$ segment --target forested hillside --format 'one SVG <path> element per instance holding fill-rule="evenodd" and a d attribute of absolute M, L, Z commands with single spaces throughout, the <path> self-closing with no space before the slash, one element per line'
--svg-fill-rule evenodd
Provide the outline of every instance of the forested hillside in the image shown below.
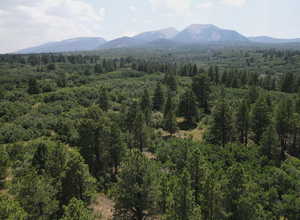
<path fill-rule="evenodd" d="M 15 55 L 0 55 L 0 219 L 19 220 L 92 220 L 96 219 L 135 220 L 153 219 L 168 220 L 217 220 L 221 219 L 238 220 L 300 220 L 300 50 L 218 47 L 214 48 L 168 50 L 114 50 L 86 53 Z M 106 205 L 101 204 L 98 200 L 106 200 Z"/>

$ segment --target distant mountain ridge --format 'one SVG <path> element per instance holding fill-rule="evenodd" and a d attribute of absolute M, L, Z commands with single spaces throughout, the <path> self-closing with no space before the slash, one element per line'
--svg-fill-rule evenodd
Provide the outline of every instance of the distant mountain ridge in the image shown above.
<path fill-rule="evenodd" d="M 211 24 L 192 24 L 183 30 L 179 31 L 172 27 L 153 31 L 149 31 L 138 34 L 132 37 L 122 37 L 107 41 L 103 38 L 100 37 L 96 38 L 77 38 L 54 42 L 47 43 L 42 45 L 21 50 L 15 53 L 38 53 L 61 52 L 89 51 L 94 50 L 120 48 L 133 48 L 137 47 L 144 48 L 152 47 L 159 48 L 175 48 L 181 45 L 190 45 L 218 43 L 225 44 L 234 44 L 243 43 L 247 44 L 252 43 L 273 44 L 294 43 L 300 43 L 300 38 L 292 39 L 281 39 L 265 36 L 251 37 L 247 37 L 233 30 L 223 29 Z"/>
<path fill-rule="evenodd" d="M 107 42 L 106 40 L 100 37 L 96 37 L 94 38 L 77 38 L 69 39 L 57 42 L 51 42 L 38 46 L 25 49 L 18 51 L 17 53 L 25 54 L 34 53 L 46 53 L 53 52 L 51 53 L 65 52 L 86 51 L 93 50 L 103 44 Z"/>
<path fill-rule="evenodd" d="M 281 43 L 298 43 L 300 42 L 300 38 L 288 39 L 272 38 L 273 37 L 263 36 L 259 36 L 255 37 L 248 37 L 249 40 L 253 42 L 262 43 L 276 44 Z"/>
<path fill-rule="evenodd" d="M 235 31 L 230 30 L 222 29 L 214 25 L 208 24 L 194 24 L 189 26 L 181 32 L 177 34 L 173 40 L 178 42 L 191 43 L 198 43 L 217 42 L 245 42 L 249 41 L 247 38 Z"/>

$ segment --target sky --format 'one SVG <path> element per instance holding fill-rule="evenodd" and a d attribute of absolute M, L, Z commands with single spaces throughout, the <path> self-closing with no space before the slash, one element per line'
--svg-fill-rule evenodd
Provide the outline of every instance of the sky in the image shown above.
<path fill-rule="evenodd" d="M 300 0 L 0 0 L 0 53 L 6 53 L 11 52 L 52 41 L 57 41 L 71 38 L 82 37 L 102 37 L 108 40 L 123 36 L 132 36 L 138 33 L 170 27 L 174 27 L 179 30 L 182 30 L 190 24 L 213 24 L 222 28 L 235 30 L 247 36 L 258 36 L 265 35 L 282 38 L 300 38 Z"/>

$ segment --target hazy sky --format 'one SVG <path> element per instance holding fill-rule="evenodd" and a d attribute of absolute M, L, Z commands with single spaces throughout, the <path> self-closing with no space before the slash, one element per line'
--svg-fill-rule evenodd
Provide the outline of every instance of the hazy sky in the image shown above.
<path fill-rule="evenodd" d="M 130 36 L 140 32 L 169 27 L 174 27 L 180 30 L 191 24 L 214 24 L 220 27 L 228 29 L 233 29 L 247 36 L 266 35 L 275 37 L 290 38 L 300 37 L 300 0 L 0 0 L 0 53 L 10 52 L 47 42 L 85 36 L 101 36 L 108 40 L 125 35 Z"/>

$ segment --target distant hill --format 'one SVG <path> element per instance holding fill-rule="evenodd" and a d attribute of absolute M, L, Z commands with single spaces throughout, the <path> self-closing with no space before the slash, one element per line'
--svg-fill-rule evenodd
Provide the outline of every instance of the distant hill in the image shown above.
<path fill-rule="evenodd" d="M 60 52 L 64 52 L 85 51 L 106 49 L 121 48 L 152 48 L 171 49 L 178 48 L 182 46 L 186 47 L 188 45 L 194 47 L 200 44 L 205 46 L 214 45 L 219 47 L 222 46 L 246 45 L 263 44 L 265 45 L 270 44 L 287 45 L 293 43 L 300 44 L 300 38 L 296 39 L 279 39 L 266 36 L 250 37 L 246 37 L 236 31 L 232 30 L 223 29 L 211 24 L 194 24 L 189 26 L 180 32 L 171 27 L 169 28 L 145 32 L 139 34 L 132 37 L 122 37 L 108 41 L 100 37 L 98 38 L 78 38 L 66 40 L 58 42 L 51 42 L 38 46 L 18 51 L 17 53 L 37 53 Z"/>
<path fill-rule="evenodd" d="M 57 42 L 52 42 L 40 45 L 40 46 L 33 47 L 21 50 L 16 52 L 17 53 L 27 54 L 32 53 L 45 53 L 54 52 L 52 53 L 60 52 L 64 52 L 85 51 L 94 50 L 107 42 L 106 41 L 106 40 L 102 38 L 98 37 L 99 38 L 77 38 L 65 40 Z"/>
<path fill-rule="evenodd" d="M 173 39 L 175 41 L 179 42 L 192 44 L 197 43 L 218 42 L 245 42 L 249 41 L 247 38 L 235 31 L 231 30 L 222 29 L 214 25 L 208 24 L 193 24 L 188 27 L 176 35 Z"/>
<path fill-rule="evenodd" d="M 266 36 L 258 36 L 256 37 L 249 37 L 248 39 L 253 42 L 260 43 L 276 44 L 281 43 L 300 43 L 300 38 L 290 39 L 286 39 L 274 38 Z"/>
<path fill-rule="evenodd" d="M 120 48 L 125 48 L 134 47 L 140 45 L 141 45 L 145 42 L 132 38 L 128 37 L 122 37 L 120 38 L 119 38 L 109 41 L 106 43 L 97 48 L 98 49 L 103 49 Z"/>
<path fill-rule="evenodd" d="M 150 42 L 155 41 L 161 39 L 171 39 L 177 35 L 178 33 L 178 31 L 174 28 L 170 27 L 172 28 L 161 29 L 161 30 L 145 32 L 137 35 L 133 37 L 134 39 L 145 42 Z"/>

